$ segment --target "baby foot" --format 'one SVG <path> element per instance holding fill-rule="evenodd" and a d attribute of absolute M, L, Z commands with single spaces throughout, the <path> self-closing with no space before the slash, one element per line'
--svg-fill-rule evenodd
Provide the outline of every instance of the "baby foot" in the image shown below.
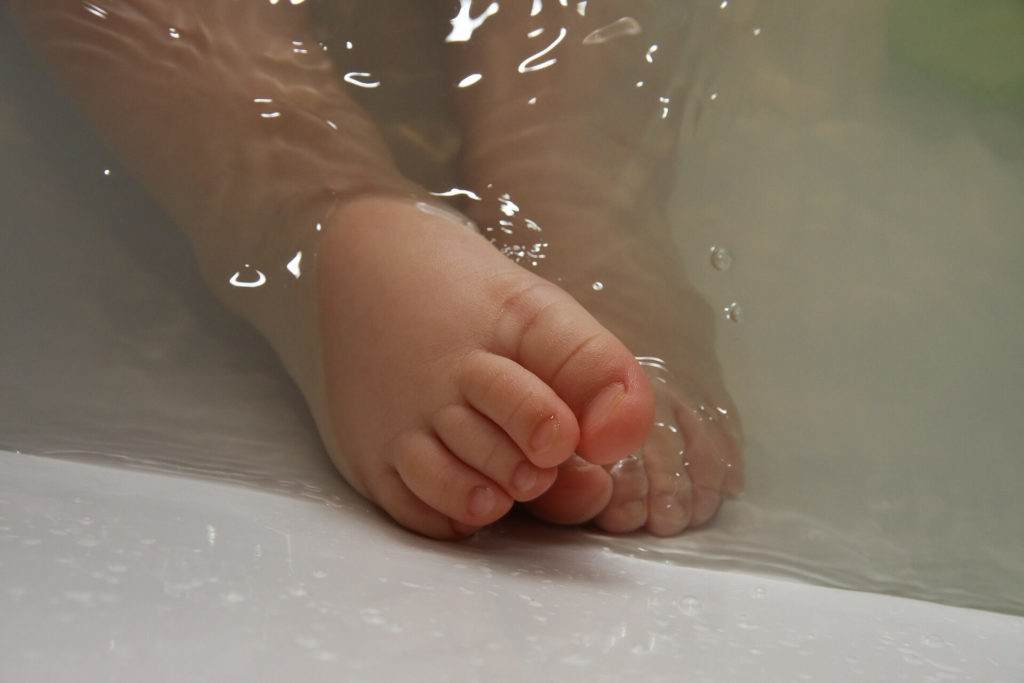
<path fill-rule="evenodd" d="M 656 535 L 672 535 L 710 520 L 723 498 L 742 489 L 742 438 L 736 411 L 723 385 L 713 346 L 713 317 L 708 305 L 686 280 L 673 238 L 660 212 L 671 187 L 687 90 L 674 62 L 679 40 L 659 40 L 648 32 L 659 24 L 651 4 L 608 0 L 590 4 L 585 13 L 552 5 L 528 14 L 523 6 L 490 19 L 463 49 L 461 63 L 483 74 L 477 85 L 458 91 L 456 105 L 466 134 L 461 163 L 470 198 L 465 209 L 502 252 L 568 291 L 636 354 L 653 384 L 657 404 L 655 424 L 642 448 L 606 470 L 576 461 L 566 462 L 553 486 L 527 506 L 540 517 L 559 524 L 591 520 L 604 531 L 624 532 L 642 528 Z M 554 37 L 543 69 L 525 70 L 541 43 Z"/>
<path fill-rule="evenodd" d="M 735 408 L 721 381 L 720 370 L 709 342 L 692 333 L 694 329 L 711 330 L 710 310 L 696 292 L 685 287 L 669 288 L 640 275 L 645 294 L 630 300 L 645 302 L 648 322 L 656 315 L 663 319 L 634 329 L 648 331 L 647 342 L 630 342 L 647 354 L 639 358 L 653 384 L 657 409 L 654 427 L 640 451 L 608 469 L 614 488 L 609 504 L 593 519 L 597 526 L 611 532 L 630 531 L 641 527 L 657 535 L 672 535 L 706 522 L 714 515 L 724 497 L 738 494 L 743 488 L 742 431 Z M 601 304 L 594 304 L 589 307 L 601 316 Z M 643 325 L 629 320 L 629 325 Z"/>
<path fill-rule="evenodd" d="M 529 202 L 527 195 L 512 195 L 516 208 L 531 219 L 510 221 L 506 215 L 489 223 L 482 216 L 488 203 L 483 199 L 469 209 L 501 251 L 564 288 L 635 353 L 652 385 L 657 417 L 642 447 L 626 458 L 605 469 L 577 460 L 565 462 L 553 487 L 527 505 L 533 513 L 548 521 L 570 525 L 591 520 L 601 529 L 618 534 L 642 528 L 656 535 L 673 535 L 711 519 L 724 497 L 738 494 L 743 488 L 742 431 L 734 404 L 725 389 L 713 347 L 713 315 L 706 301 L 688 283 L 665 223 L 637 213 L 627 214 L 593 201 L 584 206 L 547 201 Z M 500 196 L 499 203 L 507 208 L 510 200 Z M 533 239 L 534 247 L 522 246 Z"/>
<path fill-rule="evenodd" d="M 317 259 L 318 316 L 325 382 L 326 424 L 321 424 L 332 458 L 351 484 L 405 526 L 434 538 L 462 537 L 502 517 L 515 502 L 535 500 L 553 485 L 558 467 L 567 465 L 575 452 L 592 463 L 612 464 L 639 448 L 650 428 L 653 406 L 649 384 L 631 353 L 565 292 L 508 260 L 475 231 L 442 212 L 405 199 L 369 197 L 352 201 L 335 211 L 324 231 Z"/>
<path fill-rule="evenodd" d="M 714 351 L 714 318 L 710 306 L 686 280 L 682 264 L 663 219 L 635 213 L 628 217 L 612 214 L 603 223 L 595 217 L 591 225 L 604 227 L 603 239 L 614 240 L 620 245 L 613 260 L 601 262 L 601 255 L 581 263 L 585 281 L 576 276 L 568 291 L 582 290 L 580 301 L 634 350 L 652 383 L 656 399 L 656 422 L 642 449 L 609 469 L 614 486 L 610 502 L 594 520 L 600 528 L 617 533 L 642 527 L 657 535 L 672 535 L 707 522 L 718 509 L 723 497 L 739 494 L 743 487 L 742 432 L 737 411 L 725 387 Z M 585 282 L 599 275 L 604 287 L 599 291 L 586 291 Z M 615 232 L 625 225 L 632 226 L 627 237 Z"/>

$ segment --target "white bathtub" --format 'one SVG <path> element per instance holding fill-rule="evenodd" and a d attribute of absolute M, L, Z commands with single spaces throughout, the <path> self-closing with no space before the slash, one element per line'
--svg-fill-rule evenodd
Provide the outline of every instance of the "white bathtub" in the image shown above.
<path fill-rule="evenodd" d="M 576 531 L 541 528 L 528 522 L 508 522 L 466 544 L 438 544 L 400 531 L 353 496 L 344 494 L 332 504 L 218 483 L 5 453 L 0 454 L 0 681 L 119 681 L 442 680 L 942 681 L 1017 682 L 1024 679 L 1024 619 L 918 601 L 813 586 L 759 576 L 680 567 L 613 550 Z"/>

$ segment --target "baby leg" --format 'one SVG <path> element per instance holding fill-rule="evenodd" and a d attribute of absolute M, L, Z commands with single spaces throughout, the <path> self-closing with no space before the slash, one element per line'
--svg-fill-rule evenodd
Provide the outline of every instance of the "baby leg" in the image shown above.
<path fill-rule="evenodd" d="M 437 208 L 426 193 L 398 173 L 374 124 L 347 94 L 345 84 L 308 31 L 304 6 L 233 0 L 107 0 L 102 2 L 14 0 L 11 4 L 24 29 L 104 134 L 187 233 L 211 289 L 226 305 L 256 326 L 273 346 L 308 400 L 331 458 L 352 485 L 408 528 L 438 538 L 461 537 L 501 517 L 515 501 L 535 499 L 552 485 L 557 467 L 577 452 L 596 463 L 613 463 L 639 447 L 652 419 L 653 401 L 647 380 L 627 349 L 564 292 L 507 260 L 455 213 Z"/>

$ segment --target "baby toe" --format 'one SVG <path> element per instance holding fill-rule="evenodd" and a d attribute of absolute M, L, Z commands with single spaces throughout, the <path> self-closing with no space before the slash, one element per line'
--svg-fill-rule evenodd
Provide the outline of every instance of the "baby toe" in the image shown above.
<path fill-rule="evenodd" d="M 554 524 L 571 525 L 581 524 L 592 519 L 608 506 L 612 493 L 612 483 L 609 475 L 604 468 L 585 461 L 577 456 L 573 457 L 559 467 L 557 478 L 550 488 L 537 498 L 526 504 L 527 509 L 538 518 Z"/>
<path fill-rule="evenodd" d="M 486 352 L 476 352 L 469 355 L 462 364 L 459 387 L 466 402 L 473 408 L 503 430 L 520 452 L 539 468 L 550 468 L 559 465 L 573 454 L 579 438 L 579 430 L 575 416 L 554 390 L 535 375 L 511 359 Z"/>
<path fill-rule="evenodd" d="M 556 468 L 540 468 L 530 462 L 507 434 L 488 419 L 469 406 L 461 405 L 451 405 L 439 411 L 433 419 L 433 425 L 436 433 L 448 450 L 465 464 L 500 485 L 509 496 L 518 501 L 526 501 L 535 498 L 549 488 L 555 479 L 557 472 Z"/>
<path fill-rule="evenodd" d="M 647 520 L 648 510 L 647 502 L 649 489 L 647 473 L 641 458 L 636 454 L 620 461 L 607 470 L 612 480 L 613 489 L 610 503 L 594 518 L 594 524 L 599 528 L 610 533 L 623 533 L 633 531 L 643 526 Z"/>
<path fill-rule="evenodd" d="M 402 526 L 417 533 L 439 540 L 454 540 L 470 536 L 478 530 L 479 526 L 467 525 L 454 520 L 431 507 L 417 496 L 409 489 L 395 470 L 389 469 L 373 480 L 370 486 L 370 493 L 383 510 Z"/>
<path fill-rule="evenodd" d="M 718 449 L 724 460 L 726 469 L 722 486 L 722 493 L 726 496 L 735 496 L 741 493 L 745 486 L 744 435 L 742 426 L 737 411 L 733 408 L 724 408 L 720 407 L 715 409 L 718 414 L 716 419 L 718 428 L 716 435 L 716 441 Z"/>
<path fill-rule="evenodd" d="M 685 466 L 685 445 L 683 436 L 678 428 L 669 422 L 659 421 L 655 425 L 642 451 L 644 463 L 649 483 L 646 530 L 655 535 L 666 536 L 679 534 L 691 524 L 694 500 L 694 491 Z"/>
<path fill-rule="evenodd" d="M 395 443 L 395 468 L 403 482 L 413 494 L 431 508 L 468 527 L 479 527 L 492 523 L 506 514 L 514 502 L 498 484 L 461 461 L 434 435 L 424 431 L 411 431 L 399 436 Z"/>
<path fill-rule="evenodd" d="M 693 504 L 691 526 L 699 526 L 713 517 L 721 503 L 725 481 L 729 467 L 729 462 L 717 443 L 723 437 L 715 424 L 708 418 L 707 410 L 695 409 L 680 406 L 676 411 L 677 418 L 687 444 L 686 457 L 686 471 L 692 483 L 693 491 Z"/>
<path fill-rule="evenodd" d="M 546 282 L 517 290 L 505 301 L 496 334 L 496 344 L 501 353 L 516 361 L 553 389 L 568 406 L 578 421 L 580 434 L 576 452 L 588 461 L 598 464 L 611 464 L 636 451 L 643 442 L 653 416 L 654 402 L 649 384 L 636 360 L 623 344 L 565 292 Z"/>

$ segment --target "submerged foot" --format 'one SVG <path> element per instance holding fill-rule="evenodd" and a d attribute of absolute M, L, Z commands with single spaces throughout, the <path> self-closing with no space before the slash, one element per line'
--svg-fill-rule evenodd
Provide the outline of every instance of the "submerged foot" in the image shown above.
<path fill-rule="evenodd" d="M 373 197 L 355 200 L 336 211 L 324 232 L 317 263 L 319 321 L 332 456 L 347 480 L 402 524 L 431 537 L 462 537 L 503 516 L 516 501 L 536 500 L 552 487 L 559 466 L 572 467 L 574 451 L 591 463 L 610 464 L 637 450 L 649 430 L 654 406 L 649 385 L 631 352 L 565 292 L 508 260 L 477 233 L 448 216 L 402 199 Z"/>
<path fill-rule="evenodd" d="M 641 450 L 608 469 L 614 487 L 610 502 L 594 520 L 600 528 L 617 533 L 642 528 L 657 535 L 671 535 L 707 522 L 717 511 L 724 497 L 736 495 L 743 489 L 742 430 L 735 405 L 726 390 L 714 349 L 714 318 L 711 308 L 686 279 L 678 252 L 663 221 L 654 216 L 633 215 L 632 221 L 614 220 L 613 226 L 633 225 L 612 262 L 583 264 L 584 272 L 593 267 L 604 279 L 604 289 L 581 296 L 590 310 L 634 350 L 652 383 L 656 401 L 656 422 Z M 616 240 L 616 232 L 610 230 L 603 239 Z M 646 220 L 646 231 L 636 224 Z"/>
<path fill-rule="evenodd" d="M 527 505 L 534 514 L 553 523 L 572 524 L 590 521 L 603 530 L 618 533 L 642 529 L 659 536 L 673 535 L 710 520 L 725 497 L 738 494 L 743 488 L 742 430 L 737 411 L 724 385 L 713 347 L 713 318 L 710 307 L 686 279 L 674 245 L 662 221 L 638 214 L 625 215 L 599 203 L 584 207 L 554 202 L 530 202 L 526 194 L 513 196 L 518 209 L 530 217 L 529 222 L 505 220 L 505 230 L 483 228 L 504 252 L 563 287 L 634 352 L 651 384 L 655 400 L 656 419 L 641 447 L 616 463 L 602 468 L 579 459 L 565 462 L 553 487 Z M 523 259 L 523 230 L 537 242 L 538 251 Z M 484 202 L 474 216 L 483 222 Z"/>
<path fill-rule="evenodd" d="M 495 17 L 475 33 L 459 62 L 484 74 L 478 84 L 459 91 L 457 103 L 465 134 L 462 168 L 470 199 L 465 210 L 503 253 L 569 292 L 636 355 L 650 378 L 656 398 L 656 420 L 641 448 L 605 470 L 581 461 L 567 461 L 549 490 L 529 503 L 530 510 L 547 521 L 570 524 L 591 520 L 600 528 L 614 533 L 643 529 L 658 535 L 672 535 L 711 519 L 724 496 L 737 494 L 743 487 L 742 432 L 714 352 L 712 310 L 687 279 L 662 211 L 671 188 L 686 96 L 677 39 L 662 41 L 651 30 L 666 22 L 651 3 L 620 0 L 589 4 L 586 11 L 545 5 L 543 11 L 528 13 L 525 6 Z M 543 69 L 524 69 L 540 44 L 558 35 Z"/>

